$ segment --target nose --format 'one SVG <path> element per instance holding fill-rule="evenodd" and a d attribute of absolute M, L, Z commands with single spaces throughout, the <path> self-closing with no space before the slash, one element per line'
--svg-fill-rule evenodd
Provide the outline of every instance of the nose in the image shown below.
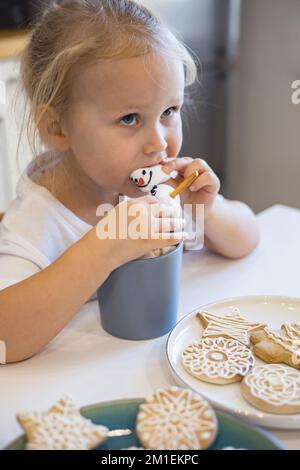
<path fill-rule="evenodd" d="M 145 155 L 150 156 L 156 156 L 158 161 L 161 161 L 166 154 L 166 150 L 168 146 L 166 139 L 165 133 L 165 129 L 162 129 L 162 125 L 158 125 L 158 126 L 151 128 L 147 136 L 147 140 L 144 146 L 143 150 Z"/>

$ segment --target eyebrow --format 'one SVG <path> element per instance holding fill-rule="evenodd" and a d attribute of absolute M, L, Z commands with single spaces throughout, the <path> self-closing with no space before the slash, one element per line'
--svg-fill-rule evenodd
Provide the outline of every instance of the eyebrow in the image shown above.
<path fill-rule="evenodd" d="M 146 108 L 150 106 L 152 104 L 146 103 L 142 103 L 140 104 L 132 105 L 132 104 L 118 109 L 117 111 L 122 112 L 130 111 L 140 109 Z M 170 102 L 173 102 L 174 104 L 178 103 L 182 103 L 184 100 L 185 99 L 177 98 L 173 98 L 175 99 L 170 99 Z"/>

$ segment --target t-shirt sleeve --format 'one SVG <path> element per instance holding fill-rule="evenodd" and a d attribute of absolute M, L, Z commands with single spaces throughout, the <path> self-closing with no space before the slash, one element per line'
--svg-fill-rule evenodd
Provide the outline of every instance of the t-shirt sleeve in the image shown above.
<path fill-rule="evenodd" d="M 41 270 L 36 264 L 24 258 L 12 255 L 0 254 L 0 290 L 10 286 L 19 282 L 33 275 Z"/>

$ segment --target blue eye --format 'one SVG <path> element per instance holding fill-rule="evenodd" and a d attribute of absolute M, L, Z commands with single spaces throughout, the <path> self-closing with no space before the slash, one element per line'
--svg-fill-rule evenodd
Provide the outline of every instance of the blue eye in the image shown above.
<path fill-rule="evenodd" d="M 174 111 L 174 108 L 169 108 L 162 114 L 166 117 L 170 117 L 171 114 L 169 113 L 172 112 Z M 168 113 L 167 115 L 165 114 Z"/>
<path fill-rule="evenodd" d="M 174 113 L 180 110 L 179 109 L 179 108 L 175 106 L 172 107 L 167 109 L 163 114 L 163 116 L 168 118 L 169 117 L 173 116 Z"/>
<path fill-rule="evenodd" d="M 129 126 L 133 126 L 131 125 L 136 124 L 136 121 L 132 121 L 132 117 L 133 118 L 136 120 L 137 115 L 135 114 L 132 114 L 125 116 L 119 121 L 129 127 Z"/>
<path fill-rule="evenodd" d="M 129 114 L 120 119 L 120 123 L 124 124 L 127 127 L 132 127 L 138 123 L 138 114 L 134 113 L 133 114 Z M 179 109 L 177 106 L 173 106 L 173 107 L 167 109 L 162 115 L 163 117 L 168 118 L 172 117 L 175 112 L 179 111 Z"/>

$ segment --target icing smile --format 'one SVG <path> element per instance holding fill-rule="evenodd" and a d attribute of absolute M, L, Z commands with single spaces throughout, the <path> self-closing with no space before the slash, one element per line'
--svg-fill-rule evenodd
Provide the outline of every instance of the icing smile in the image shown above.
<path fill-rule="evenodd" d="M 144 180 L 143 178 L 139 178 L 137 185 L 139 188 L 146 187 L 150 184 L 152 177 L 152 171 L 150 170 L 149 174 L 150 174 L 148 182 L 145 184 L 144 185 Z"/>

